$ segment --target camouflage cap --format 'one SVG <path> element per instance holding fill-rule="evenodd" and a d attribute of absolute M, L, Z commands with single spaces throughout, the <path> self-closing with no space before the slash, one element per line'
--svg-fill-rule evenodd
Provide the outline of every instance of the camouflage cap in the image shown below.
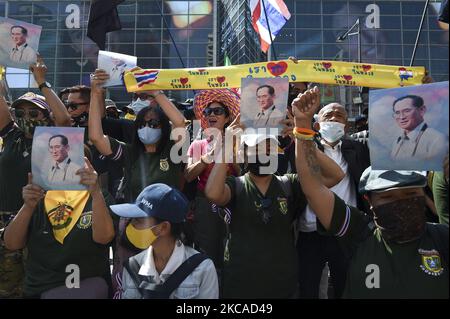
<path fill-rule="evenodd" d="M 422 172 L 416 171 L 404 171 L 382 170 L 373 170 L 369 166 L 362 174 L 359 185 L 359 193 L 364 194 L 370 192 L 382 192 L 395 189 L 406 188 L 412 188 L 425 187 L 427 184 L 427 179 Z"/>
<path fill-rule="evenodd" d="M 49 106 L 46 101 L 45 97 L 39 95 L 32 92 L 27 92 L 12 103 L 11 108 L 15 108 L 24 102 L 29 102 L 41 109 L 49 112 L 51 111 Z"/>

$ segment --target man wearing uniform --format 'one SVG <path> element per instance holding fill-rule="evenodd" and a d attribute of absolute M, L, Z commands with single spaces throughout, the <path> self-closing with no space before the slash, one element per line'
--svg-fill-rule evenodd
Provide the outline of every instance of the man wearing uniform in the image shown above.
<path fill-rule="evenodd" d="M 261 109 L 259 113 L 255 117 L 253 126 L 254 128 L 273 127 L 278 126 L 280 121 L 284 119 L 284 115 L 278 110 L 274 104 L 275 96 L 275 90 L 272 86 L 264 85 L 259 87 L 256 91 L 257 101 Z"/>
<path fill-rule="evenodd" d="M 425 198 L 423 188 L 427 183 L 426 178 L 418 172 L 406 171 L 378 171 L 367 168 L 362 175 L 359 186 L 359 191 L 366 196 L 374 215 L 374 225 L 368 216 L 357 209 L 349 206 L 322 183 L 314 143 L 299 136 L 296 141 L 297 158 L 296 162 L 300 183 L 307 200 L 320 222 L 319 228 L 328 234 L 337 236 L 342 246 L 351 258 L 343 298 L 449 298 L 448 253 L 449 232 L 447 226 L 425 223 Z M 320 103 L 320 91 L 316 88 L 301 95 L 294 101 L 295 127 L 304 129 L 311 127 L 311 120 Z"/>
<path fill-rule="evenodd" d="M 47 179 L 50 184 L 66 183 L 71 183 L 78 184 L 81 178 L 76 174 L 78 170 L 82 168 L 71 160 L 68 155 L 70 148 L 67 137 L 63 135 L 55 135 L 50 138 L 48 143 L 49 147 L 49 151 L 54 162 L 48 173 Z"/>
<path fill-rule="evenodd" d="M 402 159 L 407 160 L 431 160 L 435 158 L 443 158 L 447 151 L 447 146 L 448 142 L 445 136 L 434 129 L 429 127 L 424 121 L 424 117 L 426 110 L 423 98 L 415 95 L 407 95 L 396 100 L 393 104 L 393 116 L 398 126 L 402 129 L 403 133 L 395 139 L 392 148 L 391 157 L 396 160 Z"/>
<path fill-rule="evenodd" d="M 15 120 L 13 120 L 9 109 L 4 97 L 0 94 L 0 136 L 3 140 L 3 150 L 0 154 L 0 298 L 9 298 L 20 297 L 23 275 L 22 252 L 18 251 L 13 252 L 4 248 L 2 236 L 2 231 L 8 221 L 15 215 L 24 202 L 21 197 L 22 189 L 27 183 L 27 175 L 31 170 L 31 149 L 33 133 L 36 126 L 47 126 L 53 123 L 50 117 L 50 112 L 54 113 L 55 125 L 64 126 L 70 125 L 70 117 L 56 93 L 52 91 L 49 84 L 45 81 L 46 67 L 41 61 L 33 65 L 32 70 L 35 78 L 40 87 L 44 97 L 30 92 L 22 96 L 11 105 Z"/>
<path fill-rule="evenodd" d="M 26 43 L 26 39 L 28 35 L 28 31 L 25 27 L 21 26 L 12 26 L 10 30 L 11 32 L 11 37 L 15 45 L 11 50 L 10 55 L 10 60 L 17 63 L 28 63 L 30 64 L 36 62 L 37 58 L 37 55 L 34 49 L 29 46 L 30 45 Z"/>

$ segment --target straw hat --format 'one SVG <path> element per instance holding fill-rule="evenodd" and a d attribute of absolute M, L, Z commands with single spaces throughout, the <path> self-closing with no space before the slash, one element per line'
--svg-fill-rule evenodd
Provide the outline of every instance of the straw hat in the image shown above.
<path fill-rule="evenodd" d="M 218 102 L 222 104 L 228 108 L 230 115 L 230 120 L 233 121 L 239 113 L 240 103 L 240 98 L 237 94 L 230 90 L 222 89 L 217 89 L 213 90 L 205 90 L 201 91 L 195 95 L 194 100 L 194 111 L 197 119 L 201 120 L 201 125 L 204 130 L 208 127 L 206 119 L 203 113 L 204 109 L 212 102 Z"/>

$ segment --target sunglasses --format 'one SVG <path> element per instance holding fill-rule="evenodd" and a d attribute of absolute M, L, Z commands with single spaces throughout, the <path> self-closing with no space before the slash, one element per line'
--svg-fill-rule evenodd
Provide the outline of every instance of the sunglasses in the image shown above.
<path fill-rule="evenodd" d="M 145 121 L 141 127 L 141 128 L 147 126 L 150 128 L 157 128 L 161 125 L 161 121 L 156 119 L 152 119 L 148 121 Z"/>
<path fill-rule="evenodd" d="M 267 224 L 270 220 L 272 216 L 271 211 L 270 213 L 270 208 L 272 205 L 272 200 L 269 198 L 260 198 L 260 205 L 256 205 L 258 210 L 260 211 L 262 215 L 262 219 L 265 224 Z"/>
<path fill-rule="evenodd" d="M 40 110 L 32 109 L 28 110 L 20 109 L 14 109 L 13 111 L 16 118 L 24 118 L 27 114 L 29 118 L 34 119 L 38 118 L 41 114 L 43 114 Z"/>
<path fill-rule="evenodd" d="M 140 93 L 142 94 L 134 94 L 133 96 L 133 100 L 137 100 L 138 98 L 142 100 L 146 100 L 151 96 L 145 93 Z"/>
<path fill-rule="evenodd" d="M 213 113 L 217 116 L 225 114 L 225 109 L 221 107 L 217 108 L 206 108 L 203 112 L 203 113 L 205 116 L 209 116 Z"/>
<path fill-rule="evenodd" d="M 66 102 L 68 103 L 65 103 L 67 109 L 77 110 L 80 106 L 84 105 L 88 105 L 89 103 L 90 102 L 80 103 L 72 103 Z"/>

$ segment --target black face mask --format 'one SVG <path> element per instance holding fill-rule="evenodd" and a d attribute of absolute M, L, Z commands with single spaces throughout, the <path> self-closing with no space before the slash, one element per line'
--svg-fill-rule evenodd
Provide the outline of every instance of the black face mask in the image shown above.
<path fill-rule="evenodd" d="M 415 197 L 404 199 L 372 208 L 375 217 L 374 218 L 375 223 L 380 230 L 383 238 L 388 242 L 401 243 L 406 243 L 418 239 L 422 235 L 425 228 L 426 221 L 425 218 L 425 196 L 418 196 Z"/>
<path fill-rule="evenodd" d="M 254 163 L 247 163 L 247 170 L 251 173 L 256 176 L 266 176 L 274 174 L 276 172 L 277 166 L 276 164 L 275 171 L 268 173 L 261 173 L 261 169 L 269 167 L 273 162 L 275 159 L 275 157 L 278 159 L 278 156 L 273 156 L 271 154 L 269 162 L 263 163 L 260 162 L 258 157 L 256 157 L 256 162 Z M 266 171 L 266 169 L 263 170 Z"/>
<path fill-rule="evenodd" d="M 29 135 L 33 135 L 36 127 L 41 126 L 47 126 L 51 123 L 48 119 L 40 120 L 32 119 L 19 118 L 15 120 L 17 121 L 16 122 L 19 127 L 24 133 Z"/>
<path fill-rule="evenodd" d="M 73 122 L 73 127 L 82 127 L 87 126 L 88 118 L 89 114 L 87 112 L 83 112 L 82 114 L 77 117 L 74 117 L 72 118 Z"/>

